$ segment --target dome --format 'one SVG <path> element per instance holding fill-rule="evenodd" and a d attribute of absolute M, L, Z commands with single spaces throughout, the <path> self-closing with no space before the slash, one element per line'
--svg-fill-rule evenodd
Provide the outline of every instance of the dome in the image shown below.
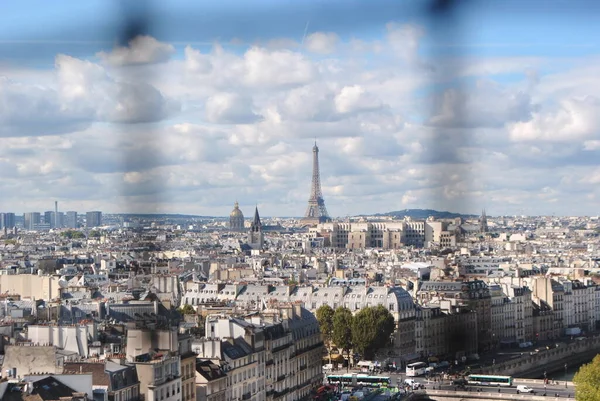
<path fill-rule="evenodd" d="M 243 218 L 244 217 L 242 212 L 239 208 L 239 206 L 238 202 L 235 202 L 234 208 L 230 214 L 230 217 L 239 217 Z"/>
<path fill-rule="evenodd" d="M 229 223 L 229 228 L 234 231 L 243 231 L 244 229 L 244 216 L 242 212 L 239 208 L 239 204 L 236 200 L 234 207 L 234 208 L 230 214 Z"/>

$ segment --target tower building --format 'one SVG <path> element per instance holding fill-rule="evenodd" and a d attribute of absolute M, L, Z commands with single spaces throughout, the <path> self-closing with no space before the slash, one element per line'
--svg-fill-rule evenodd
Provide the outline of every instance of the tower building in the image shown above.
<path fill-rule="evenodd" d="M 240 232 L 244 230 L 244 215 L 240 209 L 237 200 L 234 205 L 234 208 L 230 214 L 229 223 L 229 227 L 231 231 Z"/>
<path fill-rule="evenodd" d="M 326 222 L 331 220 L 326 209 L 322 193 L 320 179 L 319 158 L 318 160 L 319 149 L 315 141 L 313 149 L 313 171 L 312 176 L 311 191 L 306 212 L 303 221 L 304 223 L 314 225 L 321 223 Z"/>
<path fill-rule="evenodd" d="M 102 212 L 100 211 L 92 211 L 86 213 L 86 228 L 93 228 L 98 227 L 102 225 Z"/>
<path fill-rule="evenodd" d="M 35 230 L 39 225 L 41 221 L 41 216 L 39 212 L 30 212 L 24 214 L 24 229 L 27 230 Z"/>
<path fill-rule="evenodd" d="M 479 221 L 480 227 L 480 231 L 481 233 L 485 233 L 488 232 L 488 228 L 486 212 L 484 208 L 482 211 L 482 213 Z"/>
<path fill-rule="evenodd" d="M 261 250 L 264 244 L 264 238 L 262 229 L 262 225 L 257 207 L 256 206 L 254 217 L 250 230 L 248 234 L 248 238 L 249 246 L 254 249 Z"/>
<path fill-rule="evenodd" d="M 66 214 L 66 222 L 65 226 L 68 228 L 72 228 L 73 229 L 78 227 L 78 216 L 77 211 L 67 211 Z"/>

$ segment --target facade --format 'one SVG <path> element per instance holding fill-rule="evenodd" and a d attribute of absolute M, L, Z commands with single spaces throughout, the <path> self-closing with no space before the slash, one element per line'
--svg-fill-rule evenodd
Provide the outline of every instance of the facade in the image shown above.
<path fill-rule="evenodd" d="M 78 227 L 78 215 L 76 211 L 67 211 L 66 214 L 64 227 L 74 229 Z"/>
<path fill-rule="evenodd" d="M 4 229 L 4 228 L 8 229 L 12 229 L 14 228 L 16 224 L 16 220 L 15 215 L 14 213 L 0 213 L 0 229 Z"/>
<path fill-rule="evenodd" d="M 37 229 L 41 222 L 41 216 L 39 212 L 29 212 L 24 214 L 24 229 L 32 231 Z"/>
<path fill-rule="evenodd" d="M 448 305 L 445 309 L 456 309 L 469 312 L 475 312 L 477 317 L 477 327 L 478 331 L 477 335 L 480 352 L 491 348 L 493 343 L 492 328 L 491 298 L 489 289 L 486 283 L 480 280 L 458 282 L 432 281 L 422 283 L 417 293 L 417 299 L 421 305 L 435 304 Z"/>
<path fill-rule="evenodd" d="M 288 401 L 295 401 L 309 396 L 311 390 L 319 386 L 322 381 L 322 373 L 321 362 L 323 354 L 323 346 L 317 321 L 314 315 L 298 304 L 278 304 L 272 309 L 268 309 L 248 315 L 244 319 L 223 315 L 209 315 L 206 320 L 206 338 L 194 345 L 194 351 L 198 353 L 200 358 L 206 360 L 203 364 L 206 374 L 196 380 L 198 397 L 204 396 L 223 399 L 220 376 L 216 367 L 210 367 L 208 360 L 215 361 L 227 376 L 227 389 L 224 396 L 226 400 L 263 401 L 267 400 Z M 206 385 L 206 389 L 199 389 L 199 383 Z M 206 377 L 212 371 L 212 380 Z"/>
<path fill-rule="evenodd" d="M 415 317 L 415 304 L 411 295 L 407 291 L 400 287 L 352 285 L 333 285 L 329 287 L 313 286 L 282 286 L 239 284 L 205 284 L 200 288 L 189 290 L 182 296 L 182 303 L 196 306 L 214 301 L 239 302 L 245 304 L 257 304 L 263 301 L 267 303 L 274 301 L 297 303 L 301 304 L 307 309 L 315 313 L 317 309 L 324 305 L 328 305 L 335 309 L 342 306 L 348 308 L 353 314 L 366 307 L 382 305 L 391 313 L 401 328 L 399 335 L 404 336 L 398 339 L 399 343 L 409 347 L 414 341 L 409 329 L 412 321 Z M 406 332 L 405 336 L 401 334 Z"/>
<path fill-rule="evenodd" d="M 540 301 L 540 305 L 532 301 L 532 314 L 534 338 L 539 341 L 546 341 L 554 339 L 554 317 L 552 308 L 544 301 Z"/>
<path fill-rule="evenodd" d="M 532 296 L 535 303 L 539 305 L 543 302 L 547 304 L 552 309 L 554 321 L 552 338 L 558 338 L 564 333 L 565 325 L 565 290 L 563 285 L 557 281 L 549 277 L 534 277 L 530 282 L 532 290 Z"/>
<path fill-rule="evenodd" d="M 64 350 L 73 352 L 85 357 L 89 357 L 89 339 L 93 339 L 96 335 L 96 328 L 94 322 L 89 324 L 57 325 L 29 325 L 27 332 L 27 337 L 32 344 L 41 345 L 52 345 Z"/>
<path fill-rule="evenodd" d="M 369 222 L 357 222 L 347 223 L 329 222 L 320 224 L 316 227 L 315 232 L 329 239 L 329 245 L 335 248 L 358 249 L 372 248 L 399 249 L 404 246 L 425 247 L 437 246 L 447 247 L 457 243 L 457 235 L 448 222 L 436 221 L 432 219 L 425 221 L 414 221 L 407 218 L 401 221 Z"/>
<path fill-rule="evenodd" d="M 183 401 L 182 388 L 182 378 L 181 361 L 179 353 L 178 333 L 176 329 L 131 328 L 127 330 L 126 355 L 127 360 L 135 366 L 140 383 L 140 392 L 146 401 Z"/>
<path fill-rule="evenodd" d="M 73 374 L 84 373 L 92 373 L 92 387 L 95 401 L 138 401 L 140 398 L 140 385 L 135 367 L 118 363 L 119 361 L 106 360 L 101 362 L 65 362 L 64 367 L 64 372 Z"/>
<path fill-rule="evenodd" d="M 140 383 L 140 392 L 146 401 L 182 401 L 182 393 L 181 389 L 182 383 L 180 365 L 180 359 L 176 352 L 171 352 L 166 350 L 156 353 L 147 353 L 136 356 L 133 361 Z"/>
<path fill-rule="evenodd" d="M 230 214 L 229 223 L 229 230 L 239 232 L 244 231 L 245 227 L 245 223 L 244 216 L 240 209 L 237 200 L 234 205 L 234 208 Z"/>
<path fill-rule="evenodd" d="M 210 360 L 197 361 L 195 368 L 196 401 L 226 401 L 228 378 L 222 367 Z"/>
<path fill-rule="evenodd" d="M 98 227 L 102 225 L 102 212 L 98 211 L 92 211 L 86 213 L 86 227 L 89 228 L 93 228 Z"/>
<path fill-rule="evenodd" d="M 452 359 L 470 355 L 478 352 L 477 323 L 476 313 L 455 308 L 443 310 L 438 304 L 429 306 L 418 306 L 417 311 L 414 336 L 416 340 L 415 345 L 415 351 L 420 357 L 437 356 L 447 356 Z"/>
<path fill-rule="evenodd" d="M 192 340 L 191 335 L 178 335 L 179 352 L 181 363 L 182 389 L 182 401 L 194 401 L 196 398 L 196 354 L 192 352 Z"/>

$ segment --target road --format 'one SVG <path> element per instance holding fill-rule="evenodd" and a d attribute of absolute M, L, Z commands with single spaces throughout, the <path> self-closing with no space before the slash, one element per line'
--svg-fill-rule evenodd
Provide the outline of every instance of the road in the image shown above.
<path fill-rule="evenodd" d="M 510 387 L 503 387 L 499 388 L 495 387 L 471 385 L 466 385 L 466 391 L 477 392 L 480 388 L 482 392 L 507 393 L 516 394 L 516 386 L 519 384 L 523 384 L 534 389 L 536 395 L 543 395 L 545 392 L 547 396 L 553 396 L 557 394 L 562 398 L 574 398 L 574 387 L 571 385 L 565 389 L 564 381 L 557 385 L 549 385 L 545 386 L 542 384 L 526 382 L 528 383 L 520 383 L 517 378 L 517 383 Z M 415 382 L 424 385 L 426 389 L 437 389 L 450 391 L 454 391 L 456 386 L 452 385 L 450 381 L 435 382 L 422 377 L 413 378 Z M 406 375 L 395 374 L 391 374 L 390 377 L 393 385 L 403 384 Z M 384 400 L 376 400 L 380 401 Z"/>

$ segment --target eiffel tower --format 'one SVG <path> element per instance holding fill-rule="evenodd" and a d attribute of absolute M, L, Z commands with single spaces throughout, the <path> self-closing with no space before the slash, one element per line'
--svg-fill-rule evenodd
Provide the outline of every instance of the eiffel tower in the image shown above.
<path fill-rule="evenodd" d="M 321 189 L 319 164 L 318 155 L 319 150 L 315 140 L 315 144 L 313 148 L 313 170 L 311 188 L 311 193 L 308 201 L 308 205 L 303 222 L 307 224 L 315 225 L 319 223 L 326 222 L 331 220 L 326 209 Z"/>

